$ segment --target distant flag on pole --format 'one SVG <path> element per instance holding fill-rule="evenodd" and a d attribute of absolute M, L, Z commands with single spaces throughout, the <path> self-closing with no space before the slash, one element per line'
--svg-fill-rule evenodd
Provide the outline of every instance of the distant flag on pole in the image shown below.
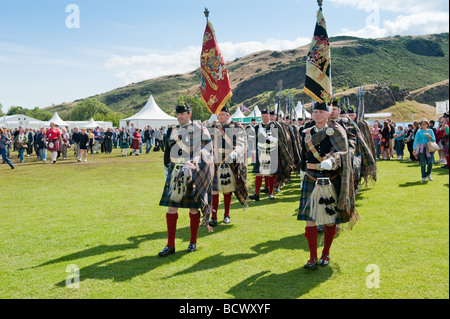
<path fill-rule="evenodd" d="M 203 44 L 201 56 L 201 71 L 202 75 L 201 92 L 202 97 L 207 107 L 212 114 L 218 114 L 232 96 L 231 86 L 230 85 L 227 68 L 221 53 L 216 39 L 215 32 L 212 25 L 208 20 L 209 12 L 206 8 L 205 15 L 207 19 L 207 24 L 203 39 Z"/>
<path fill-rule="evenodd" d="M 326 24 L 321 7 L 317 14 L 317 21 L 313 38 L 307 58 L 306 68 L 305 93 L 317 102 L 322 102 L 326 100 L 330 104 L 332 97 L 331 66 L 331 54 L 330 45 L 327 32 Z"/>
<path fill-rule="evenodd" d="M 247 108 L 246 107 L 243 103 L 242 105 L 242 111 L 245 112 L 249 112 L 251 111 Z"/>

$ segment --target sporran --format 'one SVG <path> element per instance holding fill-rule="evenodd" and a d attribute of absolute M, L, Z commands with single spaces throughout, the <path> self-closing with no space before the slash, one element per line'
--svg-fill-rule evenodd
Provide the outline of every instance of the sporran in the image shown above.
<path fill-rule="evenodd" d="M 175 165 L 171 175 L 170 184 L 170 194 L 171 192 L 170 198 L 173 202 L 180 203 L 187 192 L 186 182 L 186 178 L 184 175 L 180 177 L 179 177 L 181 169 L 183 168 L 183 165 Z"/>
<path fill-rule="evenodd" d="M 316 225 L 334 224 L 336 220 L 336 211 L 337 195 L 334 187 L 329 178 L 318 178 L 315 186 L 310 198 L 310 218 L 314 221 Z"/>

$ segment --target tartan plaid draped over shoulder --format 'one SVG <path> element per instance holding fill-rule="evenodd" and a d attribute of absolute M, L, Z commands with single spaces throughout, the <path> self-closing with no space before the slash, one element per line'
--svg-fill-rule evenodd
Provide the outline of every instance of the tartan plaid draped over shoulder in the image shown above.
<path fill-rule="evenodd" d="M 201 209 L 203 214 L 209 214 L 211 211 L 210 201 L 211 202 L 212 185 L 214 177 L 215 170 L 212 151 L 211 137 L 207 128 L 202 125 L 200 121 L 193 122 L 194 132 L 201 132 L 201 134 L 194 134 L 193 140 L 194 146 L 201 145 L 200 153 L 189 161 L 193 165 L 190 171 L 192 175 L 191 181 L 194 186 L 191 195 L 196 200 L 201 199 Z"/>
<path fill-rule="evenodd" d="M 334 132 L 332 136 L 329 137 L 335 152 L 330 155 L 340 162 L 340 168 L 341 186 L 337 206 L 339 210 L 345 212 L 350 215 L 353 215 L 354 211 L 355 197 L 353 185 L 353 173 L 349 151 L 349 145 L 345 129 L 340 125 L 334 122 L 330 122 L 329 127 L 333 128 Z M 312 141 L 313 145 L 319 144 L 326 134 L 325 132 L 320 132 L 312 135 Z"/>
<path fill-rule="evenodd" d="M 241 123 L 234 121 L 230 121 L 230 123 L 223 125 L 211 125 L 210 129 L 215 133 L 212 135 L 214 152 L 213 151 L 214 160 L 218 166 L 226 161 L 235 175 L 236 183 L 236 187 L 234 194 L 242 206 L 247 206 L 248 190 L 248 184 L 247 179 L 248 169 L 245 154 L 247 154 L 247 140 L 245 130 Z M 230 150 L 236 151 L 239 160 L 234 160 L 229 164 L 230 158 L 225 158 L 225 154 L 219 152 L 220 148 L 227 148 Z M 227 129 L 230 129 L 233 136 L 227 136 Z"/>
<path fill-rule="evenodd" d="M 370 127 L 369 123 L 364 120 L 359 120 L 357 124 L 360 132 L 360 136 L 358 136 L 358 151 L 361 155 L 362 160 L 361 163 L 361 175 L 365 181 L 365 185 L 367 186 L 369 180 L 377 181 L 377 173 L 376 152 L 375 145 L 371 134 Z"/>
<path fill-rule="evenodd" d="M 185 136 L 179 135 L 181 132 L 178 127 L 173 127 L 170 135 L 176 139 L 170 144 L 172 147 L 166 148 L 165 161 L 172 162 L 176 159 L 168 156 L 174 144 L 178 144 L 178 147 L 185 150 L 189 157 L 182 163 L 183 167 L 179 174 L 183 174 L 186 177 L 188 189 L 192 191 L 186 198 L 187 204 L 176 207 L 190 208 L 189 202 L 200 203 L 201 210 L 204 216 L 210 214 L 211 210 L 211 194 L 215 168 L 214 165 L 210 133 L 206 127 L 202 125 L 200 121 L 194 121 L 184 133 L 189 132 L 189 145 L 183 143 L 181 139 L 185 140 Z M 171 205 L 168 199 L 170 196 L 170 191 L 165 189 L 160 205 L 165 206 Z M 169 176 L 166 183 L 166 188 L 168 187 Z"/>
<path fill-rule="evenodd" d="M 277 181 L 283 181 L 290 176 L 291 172 L 295 169 L 294 151 L 292 143 L 289 129 L 285 123 L 281 122 L 281 123 L 277 122 L 277 127 L 279 130 L 279 160 L 280 166 L 278 172 L 278 176 Z"/>

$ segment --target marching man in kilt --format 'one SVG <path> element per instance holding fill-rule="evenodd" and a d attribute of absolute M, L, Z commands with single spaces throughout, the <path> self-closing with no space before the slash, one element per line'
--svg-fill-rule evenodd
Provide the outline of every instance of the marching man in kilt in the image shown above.
<path fill-rule="evenodd" d="M 229 109 L 225 106 L 218 115 L 218 123 L 214 123 L 210 128 L 212 132 L 214 155 L 215 170 L 212 197 L 212 214 L 209 226 L 217 226 L 217 213 L 219 202 L 219 194 L 222 193 L 224 200 L 224 218 L 223 223 L 230 224 L 230 213 L 232 193 L 234 193 L 241 204 L 245 205 L 248 194 L 246 186 L 247 172 L 247 164 L 246 160 L 247 149 L 246 145 L 247 139 L 243 126 L 238 122 L 232 121 Z"/>
<path fill-rule="evenodd" d="M 211 139 L 207 128 L 198 121 L 192 123 L 191 118 L 192 114 L 190 104 L 177 104 L 176 111 L 179 124 L 168 129 L 168 140 L 164 155 L 165 172 L 167 177 L 160 205 L 169 208 L 166 215 L 168 238 L 167 246 L 158 254 L 163 258 L 175 253 L 175 238 L 178 215 L 178 208 L 189 208 L 191 238 L 186 252 L 196 252 L 197 235 L 201 217 L 199 209 L 201 209 L 207 223 L 210 213 L 211 188 L 214 175 L 214 165 L 212 155 Z"/>
<path fill-rule="evenodd" d="M 306 126 L 302 132 L 302 143 L 301 170 L 306 172 L 302 185 L 302 191 L 298 216 L 298 220 L 306 220 L 305 236 L 307 240 L 310 254 L 310 259 L 303 268 L 310 269 L 315 269 L 319 266 L 327 266 L 329 262 L 330 247 L 336 234 L 336 225 L 338 224 L 356 221 L 356 212 L 354 208 L 354 194 L 352 180 L 352 167 L 349 155 L 349 145 L 344 128 L 335 122 L 329 120 L 331 109 L 326 103 L 315 103 L 313 110 L 313 124 Z M 318 225 L 324 225 L 324 245 L 319 262 L 317 254 Z"/>
<path fill-rule="evenodd" d="M 259 202 L 263 176 L 265 180 L 265 184 L 268 189 L 269 199 L 274 200 L 274 192 L 275 186 L 278 182 L 283 181 L 289 176 L 294 166 L 294 161 L 288 147 L 289 142 L 287 137 L 279 123 L 271 120 L 272 117 L 267 108 L 261 110 L 262 123 L 255 127 L 257 141 L 256 150 L 256 160 L 253 167 L 253 173 L 257 174 L 255 181 L 255 194 L 248 197 Z"/>
<path fill-rule="evenodd" d="M 275 185 L 277 181 L 278 162 L 278 158 L 272 155 L 277 155 L 278 141 L 279 130 L 277 133 L 276 129 L 278 126 L 276 123 L 271 121 L 271 115 L 268 109 L 264 108 L 261 112 L 262 123 L 255 127 L 256 135 L 256 160 L 253 167 L 253 173 L 257 174 L 255 180 L 255 194 L 248 197 L 259 202 L 263 176 L 264 177 L 266 186 L 268 190 L 269 199 L 273 200 L 274 196 L 273 194 Z"/>
<path fill-rule="evenodd" d="M 50 153 L 51 151 L 51 159 L 53 164 L 55 164 L 57 159 L 58 153 L 60 150 L 60 146 L 62 142 L 61 132 L 55 123 L 51 122 L 50 124 L 50 128 L 46 131 L 45 135 L 48 141 L 47 148 Z"/>

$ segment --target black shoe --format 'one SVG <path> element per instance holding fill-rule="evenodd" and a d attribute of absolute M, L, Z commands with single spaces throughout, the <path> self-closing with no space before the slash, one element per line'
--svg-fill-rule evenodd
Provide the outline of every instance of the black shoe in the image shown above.
<path fill-rule="evenodd" d="M 314 270 L 318 268 L 318 264 L 316 259 L 310 259 L 304 266 L 303 268 L 306 269 Z"/>
<path fill-rule="evenodd" d="M 269 200 L 275 200 L 275 199 L 274 195 L 270 194 L 272 195 L 269 195 Z"/>
<path fill-rule="evenodd" d="M 445 165 L 440 168 L 444 169 L 449 169 L 449 166 Z"/>
<path fill-rule="evenodd" d="M 319 265 L 323 267 L 323 266 L 327 266 L 329 265 L 330 257 L 327 255 L 322 255 L 322 256 L 319 262 Z"/>
<path fill-rule="evenodd" d="M 256 201 L 260 201 L 260 196 L 256 194 L 249 196 L 249 198 Z"/>
<path fill-rule="evenodd" d="M 268 193 L 268 188 L 262 188 L 261 191 L 263 193 Z"/>
<path fill-rule="evenodd" d="M 223 223 L 225 224 L 229 224 L 231 221 L 229 216 L 225 216 L 227 217 L 224 217 Z"/>
<path fill-rule="evenodd" d="M 196 250 L 196 244 L 192 243 L 191 242 L 188 246 L 187 251 L 188 253 L 195 252 Z"/>
<path fill-rule="evenodd" d="M 217 219 L 211 219 L 209 222 L 209 226 L 213 227 L 217 226 L 218 222 L 217 224 Z"/>
<path fill-rule="evenodd" d="M 158 255 L 161 257 L 166 257 L 175 253 L 175 247 L 166 246 Z"/>

